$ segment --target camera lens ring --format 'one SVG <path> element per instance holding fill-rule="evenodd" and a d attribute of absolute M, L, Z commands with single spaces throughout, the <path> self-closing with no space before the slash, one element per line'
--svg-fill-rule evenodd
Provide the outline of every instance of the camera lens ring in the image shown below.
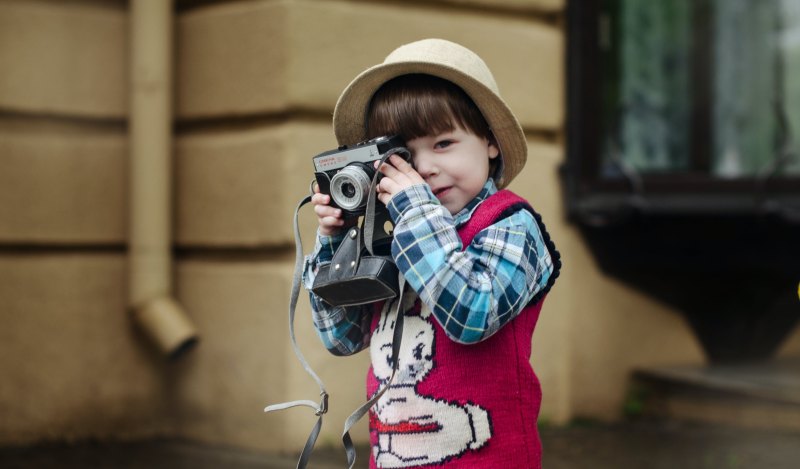
<path fill-rule="evenodd" d="M 336 204 L 341 208 L 347 210 L 356 210 L 366 206 L 367 199 L 371 183 L 371 179 L 365 170 L 357 165 L 350 165 L 343 168 L 332 177 L 330 187 L 330 194 Z"/>

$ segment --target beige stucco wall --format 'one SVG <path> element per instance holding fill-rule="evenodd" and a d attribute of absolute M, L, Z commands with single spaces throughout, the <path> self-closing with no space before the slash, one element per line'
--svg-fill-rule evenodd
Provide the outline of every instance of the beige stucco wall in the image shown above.
<path fill-rule="evenodd" d="M 129 322 L 125 304 L 127 52 L 125 2 L 11 0 L 0 3 L 0 188 L 0 338 L 0 444 L 28 443 L 45 439 L 171 435 L 273 451 L 297 451 L 315 419 L 307 408 L 263 416 L 262 406 L 289 399 L 316 399 L 316 388 L 295 359 L 288 341 L 286 314 L 293 261 L 292 212 L 311 179 L 310 157 L 334 145 L 329 119 L 338 93 L 361 69 L 378 62 L 398 44 L 429 36 L 456 40 L 480 53 L 493 70 L 502 92 L 524 125 L 529 138 L 530 162 L 512 186 L 541 212 L 565 259 L 562 277 L 548 299 L 534 339 L 534 364 L 544 387 L 542 419 L 557 424 L 579 417 L 618 418 L 632 367 L 704 360 L 696 342 L 678 313 L 602 275 L 574 227 L 565 221 L 557 170 L 564 157 L 564 40 L 560 0 L 446 0 L 422 3 L 290 0 L 181 3 L 176 25 L 175 243 L 179 250 L 175 271 L 176 295 L 201 332 L 200 345 L 176 362 L 166 364 Z M 297 328 L 301 346 L 333 395 L 321 442 L 335 445 L 345 416 L 362 402 L 367 355 L 336 359 L 322 349 L 311 328 L 307 300 L 300 299 Z M 315 222 L 307 211 L 300 226 L 310 246 Z M 794 336 L 781 353 L 800 354 L 800 338 Z M 355 436 L 361 443 L 367 438 L 363 422 Z"/>

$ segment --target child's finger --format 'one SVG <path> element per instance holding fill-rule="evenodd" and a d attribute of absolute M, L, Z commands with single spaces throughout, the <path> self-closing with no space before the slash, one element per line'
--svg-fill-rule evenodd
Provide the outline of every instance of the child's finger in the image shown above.
<path fill-rule="evenodd" d="M 383 201 L 380 197 L 383 194 L 387 194 L 391 197 L 397 189 L 398 183 L 389 176 L 387 175 L 379 181 L 377 189 L 379 193 L 379 200 Z"/>
<path fill-rule="evenodd" d="M 381 203 L 388 206 L 390 200 L 392 195 L 386 192 L 379 192 L 377 196 Z"/>
<path fill-rule="evenodd" d="M 413 166 L 413 165 L 398 155 L 396 154 L 390 158 L 392 163 L 399 173 L 403 174 L 410 181 L 414 184 L 424 182 L 424 180 L 419 174 Z"/>
<path fill-rule="evenodd" d="M 317 192 L 312 196 L 311 200 L 312 204 L 317 205 L 328 205 L 330 202 L 330 196 L 326 194 L 324 194 Z"/>
<path fill-rule="evenodd" d="M 342 214 L 341 210 L 337 208 L 332 207 L 328 205 L 315 205 L 314 210 L 318 217 L 318 218 L 331 217 L 336 218 L 340 218 Z"/>
<path fill-rule="evenodd" d="M 397 154 L 393 154 L 389 159 L 394 167 L 398 169 L 401 172 L 406 173 L 410 170 L 414 170 L 412 165 L 406 160 Z"/>
<path fill-rule="evenodd" d="M 319 219 L 321 226 L 329 227 L 329 228 L 342 226 L 344 223 L 344 219 L 335 217 L 325 217 Z"/>
<path fill-rule="evenodd" d="M 339 218 L 326 217 L 319 219 L 319 233 L 325 235 L 330 236 L 334 235 L 341 230 L 341 228 L 345 223 L 343 219 Z"/>
<path fill-rule="evenodd" d="M 385 176 L 391 178 L 399 173 L 396 168 L 387 162 L 386 162 L 382 164 L 381 165 L 379 169 L 381 173 Z"/>

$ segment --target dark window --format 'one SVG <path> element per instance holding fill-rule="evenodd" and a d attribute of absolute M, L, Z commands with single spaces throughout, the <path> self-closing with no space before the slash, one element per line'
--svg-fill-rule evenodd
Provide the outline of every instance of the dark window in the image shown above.
<path fill-rule="evenodd" d="M 793 0 L 609 0 L 593 2 L 571 2 L 570 57 L 573 73 L 577 66 L 580 75 L 571 75 L 570 142 L 581 139 L 568 164 L 580 193 L 690 194 L 734 193 L 741 209 L 777 194 L 779 200 L 800 188 L 800 2 Z M 650 201 L 660 207 L 670 200 L 658 196 Z M 717 197 L 699 202 L 727 204 Z"/>
<path fill-rule="evenodd" d="M 568 64 L 567 156 L 562 172 L 567 207 L 603 271 L 676 307 L 686 315 L 710 358 L 720 361 L 769 356 L 798 320 L 797 284 L 800 279 L 800 0 L 570 0 L 567 5 Z"/>

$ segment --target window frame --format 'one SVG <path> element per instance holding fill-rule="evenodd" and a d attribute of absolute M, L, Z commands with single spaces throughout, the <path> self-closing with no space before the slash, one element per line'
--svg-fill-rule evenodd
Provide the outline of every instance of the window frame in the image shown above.
<path fill-rule="evenodd" d="M 637 173 L 633 171 L 621 171 L 627 177 L 612 179 L 601 176 L 603 125 L 602 119 L 603 57 L 601 38 L 602 9 L 605 0 L 591 1 L 569 0 L 566 9 L 567 75 L 566 161 L 561 169 L 570 215 L 579 215 L 583 212 L 615 212 L 637 208 L 671 213 L 724 212 L 756 213 L 764 210 L 766 204 L 772 207 L 800 207 L 800 176 L 751 176 L 735 178 L 721 178 L 711 174 L 711 98 L 710 61 L 711 51 L 710 28 L 693 26 L 694 43 L 705 45 L 692 51 L 692 81 L 700 87 L 694 89 L 690 128 L 691 137 L 689 161 L 692 167 L 689 171 L 662 173 Z M 695 1 L 695 17 L 710 17 L 709 2 Z"/>

